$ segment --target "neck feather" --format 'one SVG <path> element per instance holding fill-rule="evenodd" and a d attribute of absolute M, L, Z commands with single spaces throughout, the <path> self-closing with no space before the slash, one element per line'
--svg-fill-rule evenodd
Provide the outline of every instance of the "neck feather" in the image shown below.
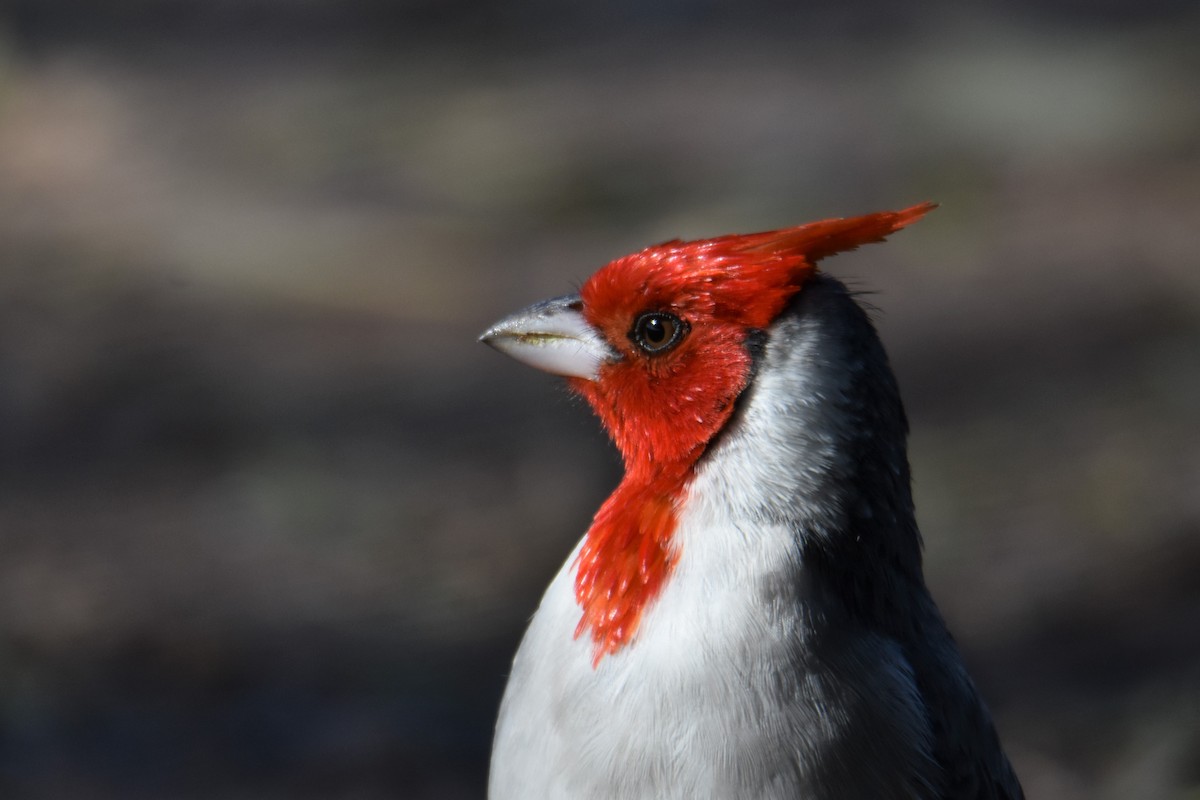
<path fill-rule="evenodd" d="M 712 444 L 697 467 L 697 473 L 720 472 L 721 510 L 748 531 L 764 525 L 787 527 L 795 538 L 791 566 L 780 564 L 787 582 L 829 595 L 824 607 L 870 627 L 888 627 L 898 618 L 891 610 L 909 594 L 923 592 L 920 539 L 914 515 L 906 450 L 907 424 L 894 376 L 870 319 L 841 284 L 826 276 L 816 276 L 772 325 L 751 386 L 738 400 L 738 412 Z"/>
<path fill-rule="evenodd" d="M 685 493 L 692 466 L 687 461 L 660 467 L 651 474 L 643 470 L 631 470 L 598 511 L 578 556 L 575 584 L 576 599 L 583 612 L 574 635 L 588 634 L 594 643 L 594 664 L 628 644 L 636 633 L 644 610 L 658 594 L 672 571 L 678 557 L 672 541 L 677 523 L 677 511 Z"/>
<path fill-rule="evenodd" d="M 769 329 L 765 341 L 748 341 L 755 380 L 723 417 L 715 436 L 694 450 L 668 459 L 626 458 L 626 477 L 598 511 L 578 556 L 574 591 L 582 613 L 575 635 L 591 637 L 595 663 L 632 642 L 645 610 L 662 593 L 679 558 L 679 543 L 675 539 L 678 517 L 696 471 L 729 470 L 721 484 L 723 513 L 741 519 L 747 532 L 760 525 L 785 525 L 795 532 L 796 567 L 809 575 L 805 584 L 828 593 L 834 606 L 866 625 L 884 624 L 900 592 L 923 592 L 919 535 L 914 518 L 905 443 L 907 426 L 894 378 L 870 320 L 839 282 L 822 276 L 813 279 Z"/>

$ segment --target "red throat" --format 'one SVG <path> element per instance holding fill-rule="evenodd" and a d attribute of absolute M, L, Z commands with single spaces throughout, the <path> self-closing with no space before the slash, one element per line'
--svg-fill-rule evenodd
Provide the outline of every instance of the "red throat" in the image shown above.
<path fill-rule="evenodd" d="M 643 613 L 667 583 L 680 554 L 674 538 L 678 514 L 696 463 L 715 434 L 731 419 L 735 402 L 748 383 L 753 361 L 746 344 L 753 332 L 766 329 L 813 273 L 818 259 L 881 239 L 925 215 L 934 205 L 924 204 L 903 210 L 819 222 L 782 230 L 690 242 L 672 241 L 614 261 L 594 274 L 580 291 L 584 315 L 621 357 L 603 366 L 596 380 L 572 379 L 572 386 L 589 401 L 624 457 L 627 474 L 598 512 L 576 560 L 575 597 L 583 612 L 575 636 L 589 635 L 594 645 L 594 664 L 621 649 L 635 638 Z M 639 351 L 631 337 L 631 322 L 646 312 L 667 312 L 687 325 L 691 333 L 666 354 L 652 355 Z"/>
<path fill-rule="evenodd" d="M 575 584 L 576 599 L 583 612 L 575 632 L 576 638 L 589 631 L 594 645 L 593 666 L 605 656 L 615 653 L 631 640 L 638 628 L 643 610 L 660 591 L 677 561 L 671 538 L 677 524 L 676 513 L 683 489 L 677 480 L 659 480 L 641 484 L 625 480 L 601 507 L 580 551 Z"/>

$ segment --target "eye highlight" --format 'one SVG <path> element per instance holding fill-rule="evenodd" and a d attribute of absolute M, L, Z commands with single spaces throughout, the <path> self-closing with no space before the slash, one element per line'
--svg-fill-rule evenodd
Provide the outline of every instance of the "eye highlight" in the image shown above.
<path fill-rule="evenodd" d="M 690 329 L 687 322 L 668 312 L 654 311 L 643 313 L 637 317 L 628 335 L 635 345 L 648 354 L 660 354 L 673 348 L 686 336 Z"/>

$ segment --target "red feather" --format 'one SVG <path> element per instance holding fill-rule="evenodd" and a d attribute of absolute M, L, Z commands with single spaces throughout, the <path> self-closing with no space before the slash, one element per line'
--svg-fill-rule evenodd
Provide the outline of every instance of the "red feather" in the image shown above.
<path fill-rule="evenodd" d="M 576 635 L 589 634 L 595 646 L 595 662 L 619 650 L 636 635 L 643 611 L 660 592 L 679 556 L 672 540 L 679 508 L 696 462 L 715 433 L 726 424 L 749 377 L 752 359 L 744 344 L 750 331 L 767 328 L 811 276 L 819 259 L 877 241 L 919 219 L 936 205 L 925 203 L 908 208 L 845 219 L 831 219 L 786 229 L 687 242 L 671 241 L 616 260 L 595 273 L 581 289 L 584 315 L 624 358 L 603 367 L 597 381 L 573 379 L 572 386 L 589 401 L 624 457 L 626 472 L 622 482 L 597 513 L 578 557 L 575 589 L 582 612 Z M 686 321 L 692 330 L 679 346 L 661 355 L 649 356 L 637 348 L 628 336 L 634 320 L 645 311 L 667 311 Z"/>

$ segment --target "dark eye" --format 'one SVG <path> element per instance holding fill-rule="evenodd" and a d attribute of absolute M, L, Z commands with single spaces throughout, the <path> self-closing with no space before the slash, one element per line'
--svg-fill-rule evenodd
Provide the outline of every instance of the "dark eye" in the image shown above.
<path fill-rule="evenodd" d="M 647 353 L 654 354 L 665 352 L 679 343 L 687 334 L 689 327 L 685 321 L 672 314 L 665 312 L 648 312 L 640 315 L 635 321 L 628 337 L 640 348 Z"/>

